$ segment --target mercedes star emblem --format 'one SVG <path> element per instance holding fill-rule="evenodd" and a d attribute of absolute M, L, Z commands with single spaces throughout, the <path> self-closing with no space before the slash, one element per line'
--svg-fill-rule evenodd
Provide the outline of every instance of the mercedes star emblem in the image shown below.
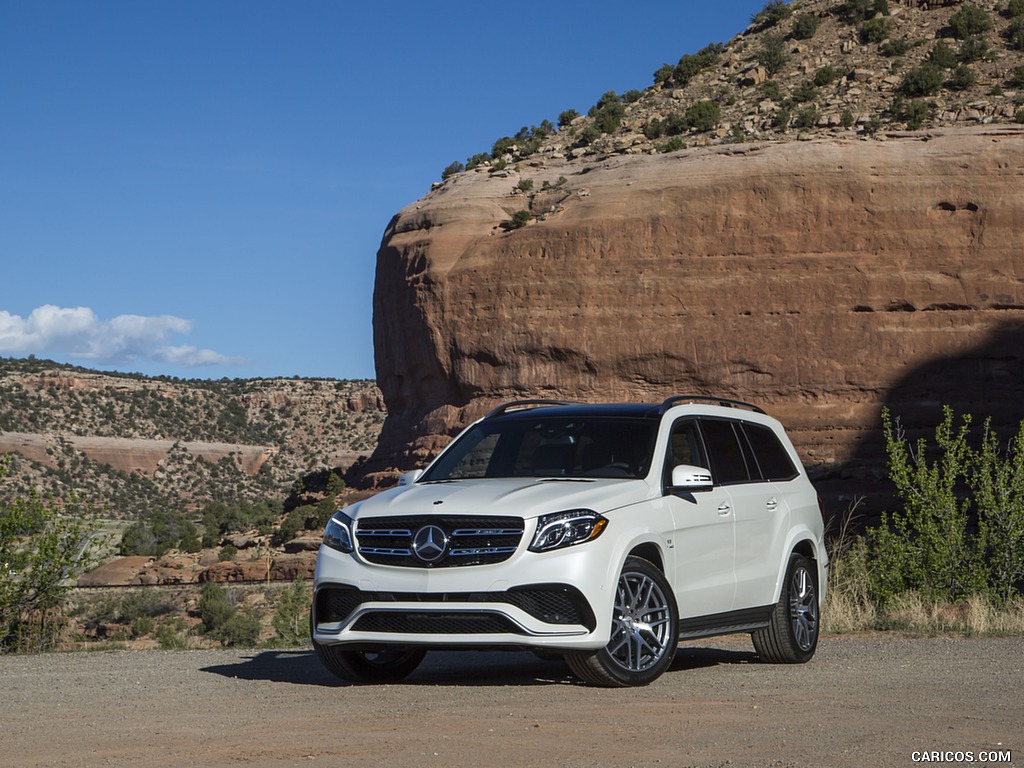
<path fill-rule="evenodd" d="M 444 530 L 435 525 L 426 525 L 417 530 L 413 538 L 412 547 L 413 551 L 418 558 L 424 562 L 429 563 L 437 562 L 444 554 L 448 543 L 448 538 Z"/>

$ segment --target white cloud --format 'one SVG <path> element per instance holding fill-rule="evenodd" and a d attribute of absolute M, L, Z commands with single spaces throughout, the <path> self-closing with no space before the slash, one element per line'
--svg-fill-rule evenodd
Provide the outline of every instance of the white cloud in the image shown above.
<path fill-rule="evenodd" d="M 143 360 L 163 362 L 190 367 L 209 365 L 232 365 L 246 362 L 208 349 L 202 349 L 189 345 L 171 345 L 173 335 L 189 334 L 193 326 L 190 321 L 170 315 L 153 316 L 121 315 L 107 321 L 101 320 L 87 307 L 65 308 L 45 304 L 33 310 L 27 319 L 0 309 L 0 354 L 66 355 L 100 364 L 121 364 Z"/>

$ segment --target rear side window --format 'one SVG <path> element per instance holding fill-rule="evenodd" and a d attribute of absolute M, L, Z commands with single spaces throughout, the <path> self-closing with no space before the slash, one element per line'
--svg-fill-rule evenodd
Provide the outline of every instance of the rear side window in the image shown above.
<path fill-rule="evenodd" d="M 797 476 L 798 472 L 785 448 L 773 430 L 762 425 L 750 423 L 745 423 L 743 427 L 760 469 L 762 477 L 771 480 L 790 480 Z"/>
<path fill-rule="evenodd" d="M 711 461 L 716 483 L 722 484 L 745 482 L 751 479 L 738 436 L 731 421 L 712 419 L 701 419 L 701 427 Z"/>

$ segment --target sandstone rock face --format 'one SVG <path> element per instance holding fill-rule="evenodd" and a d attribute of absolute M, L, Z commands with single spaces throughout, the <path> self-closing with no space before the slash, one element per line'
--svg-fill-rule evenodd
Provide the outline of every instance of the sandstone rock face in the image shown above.
<path fill-rule="evenodd" d="M 873 493 L 885 468 L 878 433 L 880 408 L 887 404 L 911 430 L 936 422 L 943 403 L 1010 425 L 1024 414 L 1024 133 L 1012 127 L 992 126 L 891 137 L 883 141 L 847 139 L 698 148 L 659 156 L 614 156 L 588 163 L 552 158 L 533 162 L 501 180 L 481 171 L 458 174 L 394 217 L 378 254 L 374 306 L 377 375 L 389 415 L 368 470 L 380 473 L 423 465 L 463 426 L 501 400 L 542 396 L 592 401 L 656 401 L 676 393 L 710 394 L 755 402 L 785 422 L 804 460 L 835 502 Z M 524 208 L 534 215 L 528 226 L 506 232 L 500 225 Z M 521 178 L 534 181 L 532 196 L 516 190 Z"/>

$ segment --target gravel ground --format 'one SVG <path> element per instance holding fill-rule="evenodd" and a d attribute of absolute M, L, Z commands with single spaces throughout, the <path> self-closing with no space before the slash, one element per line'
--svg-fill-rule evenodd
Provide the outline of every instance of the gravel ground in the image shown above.
<path fill-rule="evenodd" d="M 989 761 L 990 765 L 1024 765 L 1024 638 L 922 639 L 869 635 L 822 638 L 816 658 L 805 666 L 772 666 L 758 663 L 746 638 L 726 638 L 682 645 L 672 670 L 646 689 L 609 690 L 580 686 L 560 663 L 542 661 L 527 653 L 435 653 L 402 685 L 354 687 L 345 685 L 326 674 L 311 651 L 191 651 L 99 652 L 0 657 L 0 766 L 385 766 L 392 768 L 428 766 L 616 766 L 910 766 L 921 763 L 919 752 L 953 752 L 926 763 L 981 765 L 985 751 L 1011 752 L 1011 760 Z"/>

